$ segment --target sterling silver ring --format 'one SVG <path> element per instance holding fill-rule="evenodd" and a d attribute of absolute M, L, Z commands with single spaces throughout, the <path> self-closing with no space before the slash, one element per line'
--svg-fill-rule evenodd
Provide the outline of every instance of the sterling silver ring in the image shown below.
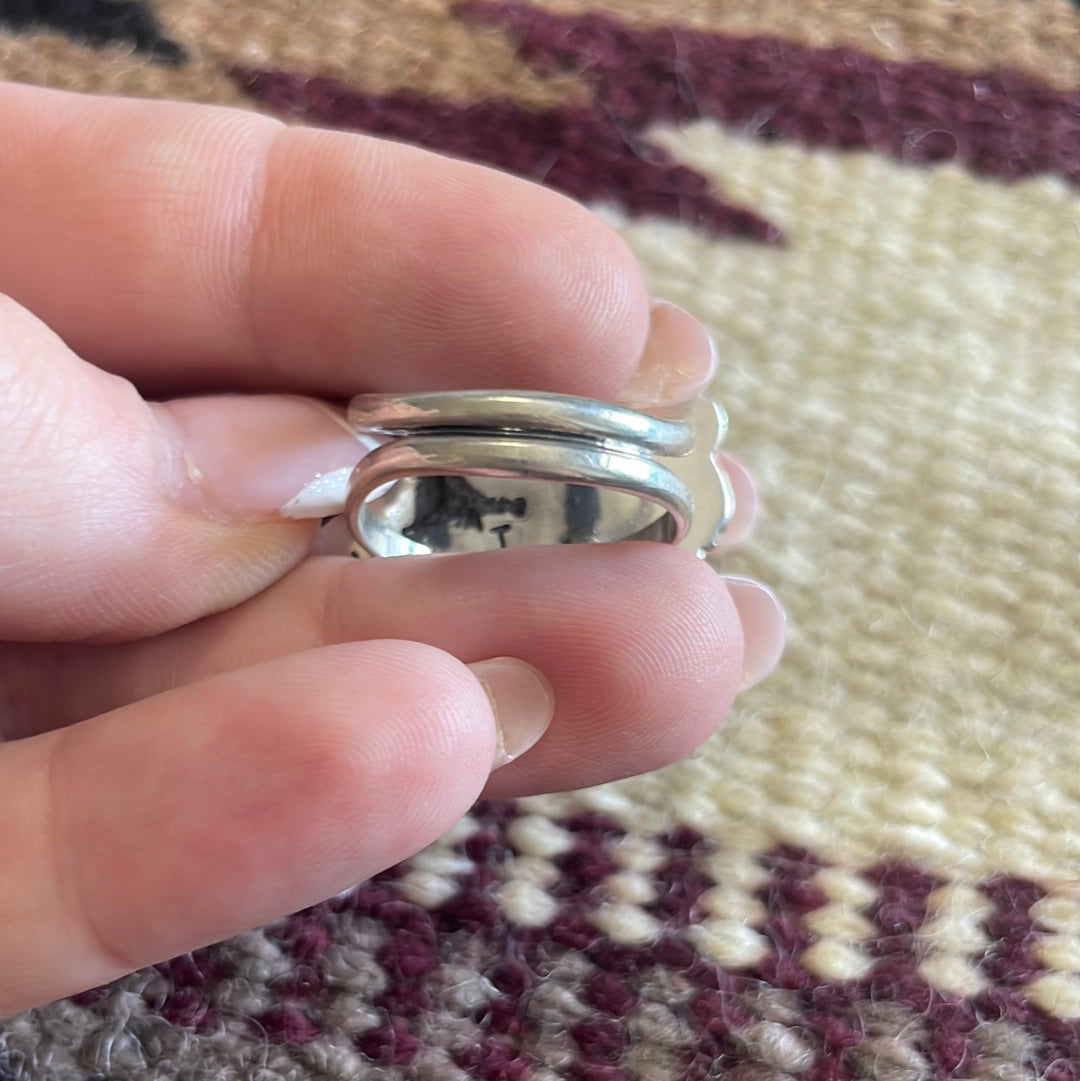
<path fill-rule="evenodd" d="M 588 399 L 552 394 L 492 390 L 404 395 L 360 395 L 350 401 L 347 421 L 357 433 L 380 441 L 351 471 L 344 511 L 351 535 L 366 553 L 376 556 L 452 553 L 522 546 L 648 540 L 686 547 L 702 557 L 716 546 L 736 507 L 732 485 L 714 455 L 727 430 L 727 417 L 721 407 L 706 398 L 652 414 Z"/>

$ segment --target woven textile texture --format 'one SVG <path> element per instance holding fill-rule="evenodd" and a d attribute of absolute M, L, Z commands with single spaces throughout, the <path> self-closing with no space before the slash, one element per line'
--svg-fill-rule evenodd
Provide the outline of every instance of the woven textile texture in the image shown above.
<path fill-rule="evenodd" d="M 729 446 L 757 474 L 764 508 L 755 541 L 726 565 L 776 585 L 792 619 L 789 649 L 775 676 L 739 700 L 727 728 L 692 757 L 658 773 L 584 792 L 479 806 L 437 845 L 348 894 L 259 930 L 0 1024 L 0 1081 L 260 1081 L 326 1079 L 481 1081 L 1077 1080 L 1080 1066 L 1080 8 L 1067 0 L 564 0 L 518 3 L 483 0 L 0 0 L 0 77 L 65 88 L 224 103 L 314 124 L 379 133 L 497 165 L 569 192 L 614 224 L 641 259 L 654 292 L 692 309 L 715 333 L 723 361 L 714 389 L 733 418 Z"/>

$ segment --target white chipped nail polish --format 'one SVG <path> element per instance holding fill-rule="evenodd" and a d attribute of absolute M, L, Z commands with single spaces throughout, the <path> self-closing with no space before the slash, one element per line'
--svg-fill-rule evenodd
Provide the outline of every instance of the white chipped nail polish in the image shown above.
<path fill-rule="evenodd" d="M 165 424 L 171 425 L 177 433 L 182 469 L 177 498 L 193 502 L 213 518 L 241 521 L 281 515 L 291 518 L 319 518 L 339 513 L 343 508 L 349 472 L 376 441 L 353 433 L 342 414 L 318 400 L 286 395 L 224 395 L 176 400 L 154 406 Z"/>

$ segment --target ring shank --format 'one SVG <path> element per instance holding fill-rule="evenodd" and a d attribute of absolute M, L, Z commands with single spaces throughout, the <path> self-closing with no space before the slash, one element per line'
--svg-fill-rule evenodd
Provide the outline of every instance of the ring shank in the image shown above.
<path fill-rule="evenodd" d="M 569 444 L 564 440 L 518 435 L 489 436 L 424 432 L 392 440 L 364 457 L 353 473 L 346 513 L 352 534 L 371 555 L 384 556 L 484 550 L 523 545 L 611 542 L 634 539 L 677 543 L 686 535 L 693 507 L 692 496 L 681 480 L 653 458 L 608 446 Z"/>

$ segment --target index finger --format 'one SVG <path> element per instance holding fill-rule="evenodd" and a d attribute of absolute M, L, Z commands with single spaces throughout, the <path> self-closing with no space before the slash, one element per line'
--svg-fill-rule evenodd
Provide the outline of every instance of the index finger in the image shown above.
<path fill-rule="evenodd" d="M 87 359 L 154 392 L 205 389 L 282 389 L 343 396 L 361 390 L 508 386 L 613 397 L 628 379 L 645 345 L 650 309 L 641 271 L 618 235 L 566 197 L 493 170 L 365 136 L 288 127 L 256 114 L 208 106 L 98 98 L 0 83 L 0 236 L 0 289 L 33 311 Z"/>

